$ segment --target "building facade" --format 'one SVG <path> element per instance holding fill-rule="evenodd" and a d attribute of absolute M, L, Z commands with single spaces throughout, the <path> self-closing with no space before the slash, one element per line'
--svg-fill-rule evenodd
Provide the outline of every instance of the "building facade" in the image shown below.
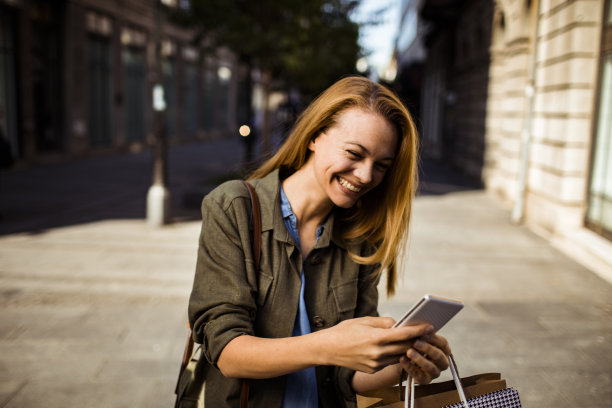
<path fill-rule="evenodd" d="M 161 68 L 166 106 L 164 127 L 170 143 L 235 134 L 238 122 L 247 121 L 243 88 L 249 72 L 240 65 L 232 53 L 224 50 L 205 55 L 193 43 L 193 32 L 174 25 L 164 13 L 159 26 L 156 17 L 156 0 L 0 0 L 0 126 L 5 148 L 14 162 L 31 163 L 59 157 L 76 157 L 125 149 L 140 149 L 153 141 L 153 87 L 156 80 L 156 29 L 161 26 Z M 162 8 L 166 11 L 183 3 L 165 0 Z"/>
<path fill-rule="evenodd" d="M 612 279 L 612 50 L 612 12 L 609 0 L 424 0 L 420 10 L 420 18 L 427 28 L 423 41 L 427 50 L 422 87 L 422 113 L 424 153 L 448 162 L 467 175 L 479 180 L 512 211 L 512 219 L 529 225 L 582 261 Z"/>

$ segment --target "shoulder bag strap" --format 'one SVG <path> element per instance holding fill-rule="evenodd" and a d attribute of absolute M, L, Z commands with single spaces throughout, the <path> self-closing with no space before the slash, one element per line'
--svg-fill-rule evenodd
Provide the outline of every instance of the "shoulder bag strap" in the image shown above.
<path fill-rule="evenodd" d="M 257 194 L 252 186 L 247 182 L 243 180 L 244 185 L 247 187 L 250 195 L 252 208 L 253 226 L 252 249 L 256 274 L 259 274 L 261 249 L 261 215 L 259 202 Z M 240 408 L 248 408 L 248 403 L 250 384 L 248 380 L 242 379 L 241 389 Z"/>
<path fill-rule="evenodd" d="M 247 181 L 242 181 L 247 188 L 249 192 L 251 200 L 253 221 L 253 226 L 252 249 L 254 260 L 255 270 L 257 274 L 259 273 L 261 250 L 261 217 L 260 206 L 257 194 L 252 186 Z"/>

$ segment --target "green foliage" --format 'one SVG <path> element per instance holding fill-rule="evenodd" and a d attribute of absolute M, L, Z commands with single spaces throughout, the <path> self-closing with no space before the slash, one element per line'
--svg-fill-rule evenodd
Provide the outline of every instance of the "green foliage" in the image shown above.
<path fill-rule="evenodd" d="M 360 48 L 358 44 L 359 25 L 350 20 L 349 15 L 358 4 L 359 0 L 192 0 L 189 12 L 180 16 L 182 22 L 190 24 L 197 28 L 199 35 L 197 40 L 202 39 L 213 48 L 219 46 L 226 46 L 231 49 L 245 62 L 271 74 L 276 79 L 282 79 L 307 95 L 317 94 L 342 76 L 354 73 L 356 61 L 360 54 Z"/>

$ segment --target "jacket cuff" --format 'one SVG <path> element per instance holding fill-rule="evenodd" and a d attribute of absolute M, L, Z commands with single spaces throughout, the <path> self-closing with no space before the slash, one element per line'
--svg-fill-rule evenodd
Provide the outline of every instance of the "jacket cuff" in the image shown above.
<path fill-rule="evenodd" d="M 203 329 L 203 353 L 209 363 L 216 367 L 219 356 L 228 343 L 234 339 L 242 335 L 253 335 L 246 327 L 240 328 L 236 327 L 236 318 L 218 318 L 207 323 Z"/>
<path fill-rule="evenodd" d="M 356 395 L 352 387 L 352 380 L 355 374 L 355 370 L 353 370 L 343 367 L 335 367 L 335 375 L 336 379 L 335 384 L 337 384 L 339 395 L 341 395 L 344 400 L 353 404 L 346 404 L 353 407 L 356 402 Z"/>

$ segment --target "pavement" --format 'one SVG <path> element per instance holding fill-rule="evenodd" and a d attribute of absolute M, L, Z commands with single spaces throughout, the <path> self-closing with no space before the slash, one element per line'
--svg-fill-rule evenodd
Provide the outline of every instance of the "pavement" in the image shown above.
<path fill-rule="evenodd" d="M 199 199 L 218 182 L 239 172 L 243 151 L 239 140 L 216 140 L 171 147 L 169 157 L 169 186 L 173 199 L 173 224 L 160 228 L 149 227 L 145 220 L 145 204 L 152 166 L 150 152 L 118 154 L 0 172 L 0 364 L 0 408 L 172 407 L 174 387 L 186 334 L 186 308 L 194 272 L 199 221 Z M 426 161 L 422 170 L 423 185 L 415 204 L 410 240 L 407 247 L 402 285 L 392 299 L 381 295 L 380 312 L 397 318 L 425 292 L 462 300 L 466 307 L 440 332 L 450 340 L 462 376 L 491 371 L 501 372 L 509 385 L 519 390 L 524 407 L 559 407 L 612 408 L 612 285 L 554 248 L 550 243 L 524 227 L 510 224 L 508 211 L 484 191 L 439 164 Z"/>

